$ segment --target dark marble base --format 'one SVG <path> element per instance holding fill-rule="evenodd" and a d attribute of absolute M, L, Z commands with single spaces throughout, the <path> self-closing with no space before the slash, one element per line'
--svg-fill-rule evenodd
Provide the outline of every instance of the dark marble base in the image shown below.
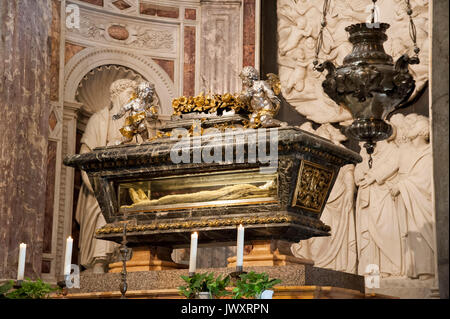
<path fill-rule="evenodd" d="M 290 265 L 288 266 L 282 266 L 246 267 L 244 271 L 266 272 L 270 278 L 276 278 L 282 281 L 280 285 L 285 286 L 328 286 L 353 290 L 364 293 L 365 289 L 364 282 L 364 277 L 358 275 L 352 274 L 304 265 Z M 184 281 L 179 277 L 182 275 L 188 275 L 188 269 L 184 270 L 173 270 L 153 271 L 129 272 L 127 276 L 128 291 L 143 290 L 175 289 L 179 286 L 183 285 Z M 69 293 L 79 293 L 110 292 L 119 291 L 122 276 L 118 273 L 94 274 L 82 274 L 80 280 L 80 289 L 70 289 Z M 209 269 L 199 269 L 198 272 L 214 272 L 216 275 L 221 274 L 230 274 L 236 270 L 233 268 L 211 268 Z"/>

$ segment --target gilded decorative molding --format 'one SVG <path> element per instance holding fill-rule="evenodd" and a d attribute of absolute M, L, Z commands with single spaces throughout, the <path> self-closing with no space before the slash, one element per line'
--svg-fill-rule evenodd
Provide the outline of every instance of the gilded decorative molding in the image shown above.
<path fill-rule="evenodd" d="M 333 171 L 311 162 L 302 159 L 298 175 L 296 188 L 294 194 L 292 205 L 293 207 L 297 207 L 320 213 L 325 203 L 325 199 L 330 187 L 334 175 Z"/>
<path fill-rule="evenodd" d="M 271 217 L 256 217 L 236 218 L 214 219 L 195 221 L 161 223 L 159 222 L 141 225 L 127 225 L 127 232 L 138 232 L 158 230 L 183 229 L 194 229 L 212 227 L 231 226 L 244 225 L 273 224 L 292 223 L 306 226 L 315 227 L 327 232 L 330 231 L 330 227 L 324 224 L 319 220 L 315 220 L 302 217 L 297 217 L 281 214 Z M 97 235 L 121 233 L 123 232 L 123 226 L 114 226 L 108 225 L 95 231 Z"/>
<path fill-rule="evenodd" d="M 248 113 L 250 108 L 240 100 L 238 95 L 234 95 L 229 93 L 221 94 L 208 94 L 205 96 L 203 92 L 194 97 L 190 96 L 183 96 L 172 100 L 173 115 L 177 115 L 193 113 L 207 113 L 211 114 L 216 113 L 221 115 L 223 111 L 233 111 L 237 114 L 241 112 Z"/>

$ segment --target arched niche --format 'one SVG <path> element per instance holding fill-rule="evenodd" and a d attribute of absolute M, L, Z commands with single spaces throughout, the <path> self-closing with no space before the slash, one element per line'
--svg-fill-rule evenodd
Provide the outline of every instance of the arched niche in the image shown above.
<path fill-rule="evenodd" d="M 161 113 L 169 116 L 172 112 L 171 100 L 175 97 L 175 91 L 173 83 L 165 71 L 150 58 L 133 53 L 113 48 L 88 48 L 79 52 L 70 59 L 65 68 L 64 89 L 64 102 L 76 102 L 77 91 L 82 80 L 87 74 L 96 68 L 106 65 L 118 65 L 135 71 L 148 81 L 154 84 L 158 96 L 160 100 L 161 109 Z"/>
<path fill-rule="evenodd" d="M 140 74 L 130 69 L 123 66 L 111 65 L 104 65 L 94 69 L 87 73 L 79 84 L 75 99 L 79 102 L 83 104 L 82 110 L 90 114 L 96 113 L 102 109 L 111 105 L 110 94 L 109 88 L 113 82 L 119 79 L 127 79 L 139 82 L 145 80 Z"/>

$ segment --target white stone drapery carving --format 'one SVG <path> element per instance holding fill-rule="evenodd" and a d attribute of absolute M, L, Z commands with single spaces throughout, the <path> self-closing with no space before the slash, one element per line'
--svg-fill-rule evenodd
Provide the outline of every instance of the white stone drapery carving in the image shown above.
<path fill-rule="evenodd" d="M 399 162 L 398 179 L 390 191 L 395 201 L 402 231 L 403 257 L 403 274 L 411 278 L 417 278 L 426 279 L 434 275 L 435 271 L 434 243 L 432 195 L 432 159 L 431 146 L 428 141 L 429 135 L 429 123 L 428 118 L 413 113 L 404 117 L 400 116 L 394 119 L 402 137 L 396 140 L 401 141 L 399 148 Z"/>
<path fill-rule="evenodd" d="M 378 142 L 373 155 L 373 167 L 369 170 L 365 148 L 361 151 L 364 161 L 355 167 L 355 182 L 359 187 L 356 205 L 356 225 L 359 265 L 358 274 L 365 274 L 368 265 L 373 264 L 378 266 L 382 276 L 394 276 L 427 279 L 435 275 L 434 265 L 435 261 L 434 252 L 433 211 L 431 199 L 432 179 L 431 169 L 432 161 L 431 148 L 428 141 L 429 131 L 429 123 L 426 117 L 412 113 L 406 116 L 399 114 L 394 115 L 391 119 L 391 123 L 394 127 L 394 133 L 388 141 Z"/>

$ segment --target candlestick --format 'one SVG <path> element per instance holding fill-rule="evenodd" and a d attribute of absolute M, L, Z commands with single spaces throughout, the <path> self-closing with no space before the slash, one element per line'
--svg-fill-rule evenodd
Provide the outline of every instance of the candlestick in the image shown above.
<path fill-rule="evenodd" d="M 198 235 L 197 232 L 195 232 L 191 234 L 191 238 L 190 255 L 189 270 L 189 274 L 194 274 L 196 270 L 197 250 Z"/>
<path fill-rule="evenodd" d="M 242 269 L 243 265 L 243 261 L 244 241 L 244 228 L 242 224 L 238 226 L 237 245 L 237 254 L 236 267 Z"/>
<path fill-rule="evenodd" d="M 20 246 L 19 254 L 18 269 L 17 280 L 20 281 L 24 279 L 25 262 L 26 258 L 26 247 L 27 245 L 23 243 L 21 243 Z"/>
<path fill-rule="evenodd" d="M 73 244 L 73 240 L 70 235 L 66 241 L 65 261 L 64 266 L 64 276 L 69 276 L 71 272 L 71 261 Z"/>

